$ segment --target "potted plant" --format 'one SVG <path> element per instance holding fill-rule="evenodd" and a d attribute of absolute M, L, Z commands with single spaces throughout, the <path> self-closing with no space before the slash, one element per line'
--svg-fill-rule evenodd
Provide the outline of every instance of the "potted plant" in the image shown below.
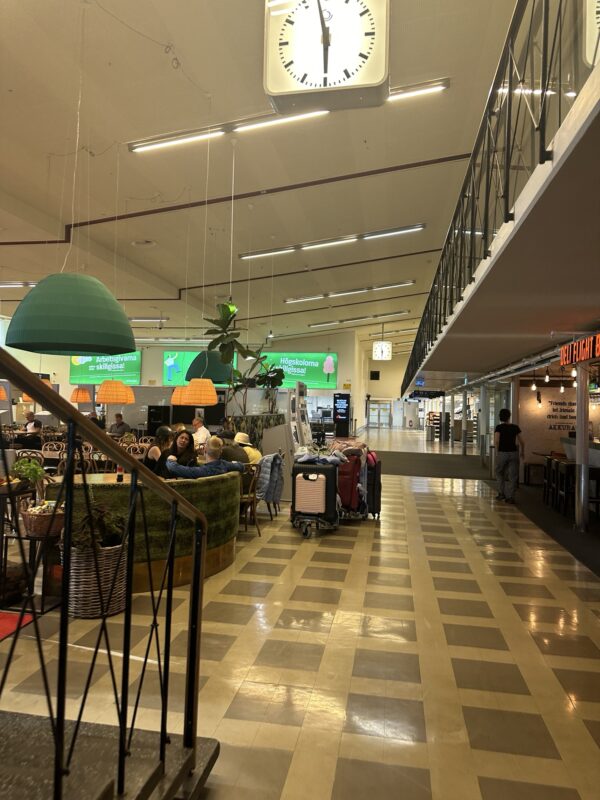
<path fill-rule="evenodd" d="M 56 508 L 56 501 L 47 501 L 45 500 L 37 504 L 29 504 L 22 507 L 21 514 L 26 532 L 29 537 L 41 539 L 48 537 L 57 537 L 60 535 L 64 525 L 64 504 Z"/>
<path fill-rule="evenodd" d="M 50 482 L 54 480 L 44 469 L 42 465 L 35 459 L 25 457 L 15 461 L 11 471 L 12 476 L 28 484 L 36 489 L 36 495 L 39 503 L 43 502 L 45 494 L 45 486 L 46 482 Z"/>
<path fill-rule="evenodd" d="M 123 542 L 126 528 L 126 521 L 124 517 L 113 513 L 108 507 L 91 501 L 90 509 L 77 528 L 73 529 L 71 553 L 71 571 L 69 601 L 69 613 L 73 616 L 83 618 L 97 618 L 102 616 L 103 608 L 109 616 L 122 612 L 125 606 L 126 548 Z M 109 604 L 108 599 L 112 587 L 112 593 Z"/>
<path fill-rule="evenodd" d="M 266 363 L 264 357 L 261 366 L 261 370 L 256 379 L 256 386 L 264 389 L 269 408 L 269 414 L 275 414 L 277 407 L 277 401 L 278 389 L 283 383 L 285 376 L 284 370 L 278 367 L 274 367 Z"/>

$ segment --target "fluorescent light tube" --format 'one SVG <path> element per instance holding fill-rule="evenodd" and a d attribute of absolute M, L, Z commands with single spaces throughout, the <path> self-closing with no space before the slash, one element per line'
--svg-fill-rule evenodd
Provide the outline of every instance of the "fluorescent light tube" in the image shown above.
<path fill-rule="evenodd" d="M 144 322 L 152 323 L 156 322 L 157 323 L 169 321 L 169 317 L 130 317 L 129 320 L 131 322 L 145 323 Z"/>
<path fill-rule="evenodd" d="M 413 226 L 401 228 L 394 230 L 364 234 L 361 238 L 364 240 L 368 240 L 380 238 L 389 237 L 421 231 L 425 228 L 425 224 L 419 224 Z"/>
<path fill-rule="evenodd" d="M 4 288 L 8 289 L 13 288 L 34 288 L 37 284 L 36 282 L 8 281 L 6 282 L 0 283 L 0 288 Z"/>
<path fill-rule="evenodd" d="M 377 291 L 389 289 L 398 288 L 414 285 L 416 281 L 411 279 L 406 281 L 394 284 L 384 285 L 375 287 L 371 287 L 373 291 Z"/>
<path fill-rule="evenodd" d="M 334 326 L 339 324 L 343 321 L 334 321 L 332 322 L 309 324 L 308 327 L 311 328 L 317 328 L 329 326 Z"/>
<path fill-rule="evenodd" d="M 304 114 L 276 117 L 257 122 L 239 125 L 234 128 L 234 132 L 240 132 L 278 125 L 322 116 L 331 113 L 327 110 L 318 110 L 320 111 L 309 112 Z"/>
<path fill-rule="evenodd" d="M 295 298 L 291 298 L 285 299 L 284 303 L 289 304 L 324 299 L 325 295 L 321 294 L 320 295 L 305 297 Z"/>
<path fill-rule="evenodd" d="M 269 0 L 268 4 L 266 5 L 270 8 L 283 5 L 290 5 L 292 4 L 292 0 Z"/>
<path fill-rule="evenodd" d="M 385 314 L 379 314 L 374 318 L 380 319 L 388 317 L 390 317 L 409 314 L 409 312 L 405 310 L 402 311 Z"/>
<path fill-rule="evenodd" d="M 438 93 L 449 87 L 442 83 L 431 86 L 425 86 L 421 88 L 402 90 L 392 93 L 387 98 L 388 102 L 392 102 L 403 99 L 424 95 Z"/>
<path fill-rule="evenodd" d="M 342 239 L 316 243 L 310 244 L 305 244 L 301 245 L 301 250 L 308 250 L 321 248 L 344 244 L 355 242 L 359 239 L 356 236 L 354 237 L 346 238 Z"/>
<path fill-rule="evenodd" d="M 242 260 L 248 260 L 261 258 L 265 257 L 272 256 L 293 252 L 297 249 L 295 247 L 283 248 L 285 249 L 267 251 L 263 251 L 252 253 L 248 253 L 238 256 Z"/>
<path fill-rule="evenodd" d="M 152 142 L 133 144 L 129 147 L 132 152 L 143 152 L 151 150 L 160 149 L 182 144 L 196 142 L 219 137 L 226 133 L 222 130 L 186 135 Z"/>
<path fill-rule="evenodd" d="M 332 292 L 327 295 L 332 298 L 352 295 L 364 293 L 368 292 L 370 290 L 367 288 L 363 288 L 359 289 L 351 290 L 336 292 Z"/>

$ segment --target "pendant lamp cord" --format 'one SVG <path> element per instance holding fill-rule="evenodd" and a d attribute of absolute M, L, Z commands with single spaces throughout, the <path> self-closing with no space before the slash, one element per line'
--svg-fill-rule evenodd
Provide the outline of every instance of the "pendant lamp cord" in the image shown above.
<path fill-rule="evenodd" d="M 113 292 L 116 298 L 117 292 L 117 270 L 118 248 L 118 232 L 119 210 L 120 169 L 120 148 L 117 144 L 116 157 L 116 174 L 115 197 L 115 216 L 113 240 Z"/>
<path fill-rule="evenodd" d="M 185 337 L 187 340 L 188 332 L 188 296 L 189 274 L 190 248 L 191 224 L 191 185 L 188 188 L 188 202 L 186 226 L 186 246 L 185 269 L 185 296 L 184 327 Z"/>
<path fill-rule="evenodd" d="M 205 201 L 204 206 L 205 210 L 204 229 L 203 259 L 202 264 L 202 323 L 204 328 L 205 289 L 205 273 L 206 267 L 207 245 L 208 221 L 208 193 L 209 183 L 210 161 L 210 151 L 211 141 L 209 137 L 207 144 L 206 170 L 205 185 Z"/>
<path fill-rule="evenodd" d="M 235 148 L 236 142 L 232 141 L 232 162 L 231 185 L 231 214 L 230 237 L 230 271 L 229 290 L 230 302 L 232 299 L 232 287 L 233 265 L 234 228 L 234 220 L 235 176 L 235 167 L 236 157 Z"/>
<path fill-rule="evenodd" d="M 76 130 L 75 149 L 73 173 L 71 201 L 71 223 L 75 223 L 75 201 L 79 154 L 80 132 L 81 111 L 83 88 L 83 61 L 84 39 L 85 8 L 81 8 L 81 20 L 79 66 L 79 79 L 78 96 L 76 118 Z M 69 245 L 60 272 L 63 273 L 72 250 L 73 244 L 73 229 L 71 226 Z"/>

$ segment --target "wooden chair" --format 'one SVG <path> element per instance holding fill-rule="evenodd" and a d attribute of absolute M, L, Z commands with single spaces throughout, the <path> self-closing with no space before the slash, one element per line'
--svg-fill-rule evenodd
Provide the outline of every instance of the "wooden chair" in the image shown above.
<path fill-rule="evenodd" d="M 44 457 L 41 451 L 37 450 L 21 449 L 16 451 L 16 455 L 17 459 L 26 458 L 38 461 L 38 462 L 42 467 L 44 463 Z"/>
<path fill-rule="evenodd" d="M 75 472 L 80 474 L 85 472 L 87 474 L 91 473 L 95 471 L 94 466 L 95 466 L 91 458 L 85 458 L 82 460 L 76 455 L 75 462 Z M 65 452 L 60 454 L 60 459 L 57 466 L 56 473 L 57 476 L 61 476 L 65 474 L 67 463 L 67 453 Z"/>
<path fill-rule="evenodd" d="M 146 444 L 151 446 L 152 445 L 154 441 L 154 437 L 150 436 L 143 436 L 138 439 L 138 444 Z"/>
<path fill-rule="evenodd" d="M 134 443 L 136 444 L 130 444 L 125 448 L 127 453 L 133 456 L 137 459 L 143 461 L 150 446 L 146 444 Z"/>
<path fill-rule="evenodd" d="M 262 535 L 259 527 L 256 510 L 257 503 L 256 492 L 256 487 L 260 471 L 260 465 L 257 464 L 253 465 L 247 464 L 241 476 L 240 489 L 240 517 L 243 517 L 245 528 L 243 530 L 248 531 L 248 514 L 251 513 L 251 519 L 255 526 L 259 537 Z"/>

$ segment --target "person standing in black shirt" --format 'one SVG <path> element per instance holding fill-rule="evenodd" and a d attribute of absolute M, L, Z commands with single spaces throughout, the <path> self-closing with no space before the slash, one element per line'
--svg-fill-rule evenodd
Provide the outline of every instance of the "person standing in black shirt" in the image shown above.
<path fill-rule="evenodd" d="M 506 408 L 499 411 L 500 424 L 495 427 L 494 441 L 496 452 L 496 460 L 495 473 L 498 483 L 498 491 L 497 500 L 504 500 L 510 504 L 514 504 L 514 499 L 519 473 L 519 457 L 524 458 L 524 442 L 522 438 L 520 429 L 516 424 L 510 424 L 511 411 Z"/>

